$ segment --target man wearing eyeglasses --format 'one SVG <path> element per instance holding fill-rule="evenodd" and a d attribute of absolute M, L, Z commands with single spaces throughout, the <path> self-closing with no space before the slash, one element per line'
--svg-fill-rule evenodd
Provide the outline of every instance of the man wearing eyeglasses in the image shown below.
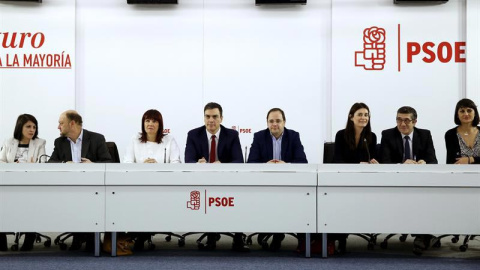
<path fill-rule="evenodd" d="M 396 119 L 397 127 L 382 131 L 381 148 L 381 159 L 382 163 L 425 164 L 438 164 L 431 134 L 429 130 L 416 128 L 417 118 L 417 113 L 415 109 L 411 107 L 405 106 L 398 109 Z M 431 245 L 432 235 L 411 235 L 415 237 L 413 252 L 416 255 L 420 255 Z"/>
<path fill-rule="evenodd" d="M 382 163 L 387 163 L 396 164 L 400 163 L 407 164 L 438 164 L 430 130 L 416 128 L 415 126 L 417 122 L 417 113 L 415 109 L 409 106 L 405 106 L 398 109 L 396 119 L 397 126 L 398 127 L 382 131 L 381 148 L 381 159 Z"/>

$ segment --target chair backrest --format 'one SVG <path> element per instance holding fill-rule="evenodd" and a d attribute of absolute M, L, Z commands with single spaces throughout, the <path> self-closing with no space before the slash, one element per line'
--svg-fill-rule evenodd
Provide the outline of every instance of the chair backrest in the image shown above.
<path fill-rule="evenodd" d="M 382 156 L 381 144 L 377 144 L 376 147 L 376 159 L 379 163 L 380 162 L 382 161 L 382 157 L 381 154 Z"/>
<path fill-rule="evenodd" d="M 333 163 L 334 157 L 335 142 L 325 142 L 324 145 L 323 162 L 324 164 Z"/>
<path fill-rule="evenodd" d="M 109 152 L 111 156 L 113 164 L 114 163 L 120 163 L 120 159 L 118 149 L 115 143 L 116 142 L 106 142 Z"/>

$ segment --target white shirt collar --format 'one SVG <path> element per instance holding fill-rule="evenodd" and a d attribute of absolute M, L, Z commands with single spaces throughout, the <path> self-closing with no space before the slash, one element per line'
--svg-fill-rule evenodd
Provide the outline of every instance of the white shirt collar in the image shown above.
<path fill-rule="evenodd" d="M 218 140 L 219 136 L 220 133 L 221 129 L 221 128 L 219 128 L 217 132 L 214 134 L 210 133 L 207 129 L 206 132 L 208 139 L 211 139 L 212 135 L 215 135 Z"/>

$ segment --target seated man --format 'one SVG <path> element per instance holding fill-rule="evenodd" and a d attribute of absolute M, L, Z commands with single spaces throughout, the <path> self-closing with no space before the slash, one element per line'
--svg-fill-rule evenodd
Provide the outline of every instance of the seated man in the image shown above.
<path fill-rule="evenodd" d="M 302 143 L 301 144 L 299 133 L 293 130 L 286 129 L 285 126 L 286 121 L 284 111 L 278 108 L 272 108 L 267 114 L 267 124 L 268 128 L 264 130 L 255 133 L 253 141 L 248 159 L 248 163 L 308 163 Z M 283 233 L 275 233 L 271 242 L 270 249 L 274 251 L 280 249 L 282 240 L 286 237 Z M 258 235 L 257 241 L 262 244 L 267 234 L 262 233 Z"/>
<path fill-rule="evenodd" d="M 204 110 L 204 121 L 205 125 L 188 132 L 185 153 L 185 163 L 244 163 L 240 142 L 237 131 L 226 128 L 221 124 L 223 120 L 223 109 L 219 104 L 211 102 L 205 105 Z M 237 251 L 249 251 L 249 249 L 244 243 L 242 233 L 235 233 L 232 248 Z M 216 248 L 216 243 L 218 234 L 214 233 L 207 234 L 207 243 L 203 248 L 207 250 L 212 250 Z"/>
<path fill-rule="evenodd" d="M 88 163 L 99 162 L 106 163 L 111 162 L 111 157 L 109 152 L 103 135 L 86 130 L 82 128 L 83 122 L 82 118 L 75 110 L 68 110 L 60 115 L 58 128 L 60 131 L 60 137 L 55 140 L 54 145 L 54 150 L 49 161 L 50 162 L 81 163 Z M 69 250 L 76 250 L 80 249 L 84 241 L 86 241 L 86 250 L 90 251 L 94 250 L 94 233 L 74 233 L 72 244 Z"/>
<path fill-rule="evenodd" d="M 417 114 L 415 109 L 411 107 L 405 106 L 398 109 L 396 119 L 397 127 L 382 131 L 381 148 L 381 157 L 382 163 L 391 163 L 396 164 L 400 163 L 409 164 L 438 164 L 433 143 L 433 140 L 430 131 L 425 129 L 420 129 L 415 126 L 417 122 Z"/>
<path fill-rule="evenodd" d="M 411 107 L 405 106 L 398 109 L 396 119 L 397 127 L 383 131 L 381 142 L 381 159 L 382 163 L 425 164 L 438 164 L 431 134 L 429 130 L 416 128 L 417 118 L 417 113 L 415 109 Z M 433 235 L 412 235 L 415 236 L 413 252 L 417 255 L 421 255 L 423 251 L 429 247 Z"/>

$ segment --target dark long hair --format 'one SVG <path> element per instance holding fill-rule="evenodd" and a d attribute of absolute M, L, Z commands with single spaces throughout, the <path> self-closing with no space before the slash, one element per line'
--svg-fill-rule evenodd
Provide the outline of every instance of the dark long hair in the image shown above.
<path fill-rule="evenodd" d="M 355 138 L 355 130 L 354 123 L 350 119 L 354 117 L 355 112 L 360 109 L 367 109 L 367 110 L 369 114 L 369 119 L 368 123 L 364 129 L 363 130 L 360 139 L 365 138 L 367 139 L 367 143 L 370 144 L 371 142 L 371 120 L 369 107 L 366 104 L 362 103 L 356 103 L 354 104 L 353 104 L 350 110 L 347 118 L 347 122 L 344 135 L 346 143 L 348 144 L 350 149 L 352 150 L 356 149 Z M 360 147 L 365 149 L 365 144 L 361 143 Z"/>
<path fill-rule="evenodd" d="M 20 142 L 23 136 L 22 130 L 23 132 L 23 126 L 29 121 L 33 122 L 35 124 L 36 128 L 36 130 L 34 136 L 33 135 L 32 139 L 36 139 L 38 135 L 38 123 L 36 119 L 33 115 L 27 114 L 22 114 L 17 117 L 16 125 L 14 131 L 14 138 L 18 140 Z"/>
<path fill-rule="evenodd" d="M 147 141 L 147 135 L 145 130 L 145 126 L 144 122 L 148 119 L 153 120 L 159 122 L 159 127 L 158 132 L 157 132 L 155 141 L 158 143 L 161 143 L 164 136 L 163 131 L 164 130 L 163 119 L 162 114 L 158 111 L 154 109 L 152 109 L 145 112 L 142 118 L 141 129 L 141 139 L 140 137 L 141 142 L 146 143 Z"/>
<path fill-rule="evenodd" d="M 460 125 L 461 125 L 461 122 L 458 116 L 458 111 L 462 108 L 471 108 L 474 110 L 475 114 L 474 118 L 472 122 L 472 126 L 477 126 L 479 123 L 479 115 L 478 110 L 476 105 L 472 100 L 468 99 L 461 99 L 457 104 L 455 110 L 454 116 L 454 120 L 455 124 Z"/>

